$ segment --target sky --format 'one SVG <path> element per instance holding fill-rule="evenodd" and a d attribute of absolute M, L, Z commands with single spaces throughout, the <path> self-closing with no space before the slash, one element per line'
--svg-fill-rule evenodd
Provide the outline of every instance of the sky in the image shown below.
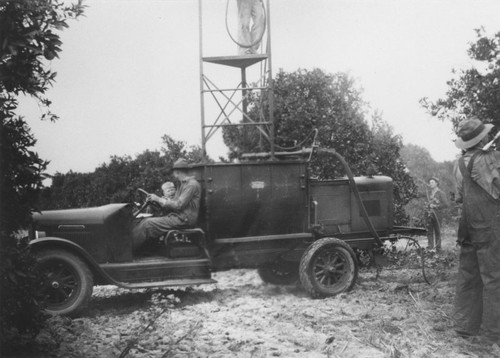
<path fill-rule="evenodd" d="M 33 99 L 22 99 L 19 112 L 28 122 L 37 140 L 36 150 L 42 158 L 50 161 L 47 173 L 90 172 L 113 156 L 135 155 L 147 150 L 158 150 L 165 134 L 191 145 L 201 145 L 200 74 L 200 46 L 198 0 L 86 0 L 85 16 L 69 23 L 70 27 L 60 33 L 63 43 L 61 57 L 49 63 L 50 68 L 58 73 L 54 86 L 46 95 L 53 102 L 51 110 L 61 117 L 56 123 L 40 121 L 41 110 Z M 418 102 L 423 96 L 434 100 L 444 97 L 447 89 L 446 82 L 453 77 L 452 69 L 464 69 L 476 65 L 467 57 L 467 49 L 476 37 L 474 29 L 482 26 L 490 34 L 500 31 L 500 0 L 270 0 L 272 72 L 319 68 L 329 73 L 346 72 L 355 79 L 372 111 L 377 110 L 406 144 L 412 143 L 427 149 L 436 161 L 454 160 L 459 152 L 454 145 L 451 124 L 441 122 L 427 114 Z M 227 3 L 229 29 L 235 20 L 235 0 L 203 0 L 203 39 L 201 49 L 203 56 L 227 56 L 236 54 L 236 47 L 226 32 L 225 21 Z M 226 153 L 224 145 L 216 138 L 208 144 L 208 153 L 213 159 Z M 219 74 L 224 80 L 236 75 L 223 67 Z"/>

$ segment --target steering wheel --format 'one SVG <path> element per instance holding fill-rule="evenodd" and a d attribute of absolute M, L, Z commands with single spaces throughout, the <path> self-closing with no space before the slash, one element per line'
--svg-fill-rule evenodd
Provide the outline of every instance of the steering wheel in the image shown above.
<path fill-rule="evenodd" d="M 149 194 L 148 192 L 140 188 L 138 188 L 137 191 L 145 195 L 144 203 L 139 207 L 138 211 L 135 212 L 134 217 L 137 217 L 145 208 L 151 204 L 153 203 L 151 202 L 146 199 Z"/>

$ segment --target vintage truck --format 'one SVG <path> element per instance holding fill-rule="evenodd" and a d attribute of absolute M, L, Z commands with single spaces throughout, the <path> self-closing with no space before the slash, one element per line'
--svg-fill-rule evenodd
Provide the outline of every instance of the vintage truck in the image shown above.
<path fill-rule="evenodd" d="M 129 289 L 166 286 L 187 286 L 216 283 L 211 277 L 212 272 L 234 268 L 257 268 L 261 278 L 266 282 L 274 284 L 289 284 L 299 280 L 312 297 L 326 297 L 351 289 L 355 284 L 358 272 L 358 264 L 354 249 L 371 249 L 380 246 L 384 240 L 395 240 L 401 235 L 422 235 L 423 229 L 393 226 L 393 183 L 391 178 L 384 176 L 353 177 L 342 156 L 332 152 L 346 169 L 346 177 L 323 181 L 310 178 L 310 155 L 278 155 L 272 160 L 257 156 L 250 156 L 238 163 L 208 163 L 191 165 L 189 171 L 202 185 L 202 196 L 198 228 L 171 231 L 157 241 L 149 243 L 137 253 L 132 250 L 131 229 L 135 221 L 140 220 L 135 213 L 137 208 L 131 203 L 116 203 L 90 208 L 43 211 L 34 214 L 33 227 L 30 233 L 30 244 L 38 259 L 39 265 L 46 279 L 41 290 L 46 299 L 48 312 L 52 314 L 75 314 L 89 301 L 94 285 L 115 285 Z"/>

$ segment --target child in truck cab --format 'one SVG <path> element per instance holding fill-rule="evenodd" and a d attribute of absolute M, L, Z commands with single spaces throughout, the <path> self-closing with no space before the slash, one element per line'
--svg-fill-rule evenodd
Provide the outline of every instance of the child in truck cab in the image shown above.
<path fill-rule="evenodd" d="M 154 194 L 149 194 L 146 200 L 156 203 L 168 213 L 162 216 L 146 218 L 139 222 L 132 230 L 133 248 L 136 249 L 149 239 L 155 239 L 160 237 L 171 229 L 186 228 L 194 227 L 197 223 L 201 194 L 201 187 L 197 180 L 193 177 L 188 175 L 189 166 L 186 160 L 182 159 L 178 159 L 174 164 L 173 169 L 173 175 L 180 183 L 179 187 L 172 198 L 164 197 L 160 197 Z"/>
<path fill-rule="evenodd" d="M 162 193 L 163 193 L 162 198 L 169 199 L 173 199 L 174 196 L 176 192 L 176 189 L 174 183 L 170 181 L 166 181 L 168 182 L 163 183 L 161 187 Z M 151 216 L 151 214 L 154 216 L 162 216 L 167 214 L 171 210 L 161 207 L 159 204 L 154 206 L 150 205 L 146 208 L 145 212 L 146 216 Z M 150 202 L 152 202 L 151 199 Z"/>
<path fill-rule="evenodd" d="M 173 182 L 168 181 L 164 183 L 163 183 L 161 187 L 163 194 L 163 198 L 170 199 L 171 199 L 174 197 L 176 190 L 175 186 Z"/>

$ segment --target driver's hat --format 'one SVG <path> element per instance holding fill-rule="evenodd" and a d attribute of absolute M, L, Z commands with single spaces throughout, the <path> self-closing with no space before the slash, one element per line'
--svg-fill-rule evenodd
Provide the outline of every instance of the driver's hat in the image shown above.
<path fill-rule="evenodd" d="M 189 167 L 189 165 L 187 161 L 183 158 L 179 158 L 174 162 L 173 169 L 188 169 Z"/>

